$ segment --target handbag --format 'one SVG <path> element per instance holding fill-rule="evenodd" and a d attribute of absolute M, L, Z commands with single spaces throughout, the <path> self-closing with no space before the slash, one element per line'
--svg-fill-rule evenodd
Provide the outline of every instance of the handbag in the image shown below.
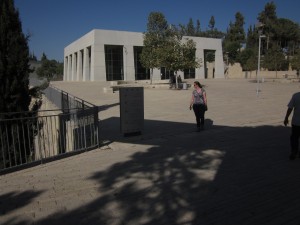
<path fill-rule="evenodd" d="M 208 109 L 207 104 L 203 105 L 205 106 L 205 111 L 209 110 Z"/>

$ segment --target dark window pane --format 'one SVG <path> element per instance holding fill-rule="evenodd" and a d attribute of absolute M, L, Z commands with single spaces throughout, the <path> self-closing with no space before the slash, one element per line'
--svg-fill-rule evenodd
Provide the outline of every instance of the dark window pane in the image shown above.
<path fill-rule="evenodd" d="M 192 69 L 188 69 L 184 70 L 184 79 L 194 79 L 195 77 L 195 68 L 190 68 Z"/>
<path fill-rule="evenodd" d="M 123 68 L 123 46 L 107 45 L 105 45 L 105 55 L 106 73 L 106 77 L 107 81 L 119 80 L 123 80 L 124 79 Z"/>
<path fill-rule="evenodd" d="M 134 46 L 134 57 L 135 75 L 135 79 L 138 80 L 143 80 L 150 79 L 150 69 L 147 69 L 143 67 L 140 61 L 140 55 L 142 52 L 143 47 Z"/>
<path fill-rule="evenodd" d="M 169 79 L 174 75 L 174 71 L 170 70 L 168 70 L 164 67 L 161 67 L 161 79 L 164 80 Z"/>

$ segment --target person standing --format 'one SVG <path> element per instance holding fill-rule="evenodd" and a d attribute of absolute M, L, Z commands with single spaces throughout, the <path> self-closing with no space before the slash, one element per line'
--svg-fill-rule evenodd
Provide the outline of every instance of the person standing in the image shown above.
<path fill-rule="evenodd" d="M 197 128 L 198 133 L 199 131 L 204 129 L 204 120 L 205 112 L 207 109 L 207 101 L 206 92 L 200 83 L 201 82 L 195 81 L 194 84 L 194 89 L 192 93 L 192 97 L 190 103 L 190 110 L 193 109 L 196 118 Z"/>
<path fill-rule="evenodd" d="M 297 157 L 299 144 L 300 130 L 300 92 L 294 94 L 293 95 L 290 101 L 287 106 L 289 106 L 288 107 L 284 121 L 284 124 L 286 127 L 289 122 L 289 117 L 293 110 L 294 111 L 293 113 L 291 125 L 292 126 L 290 140 L 291 149 L 290 160 L 294 160 Z"/>

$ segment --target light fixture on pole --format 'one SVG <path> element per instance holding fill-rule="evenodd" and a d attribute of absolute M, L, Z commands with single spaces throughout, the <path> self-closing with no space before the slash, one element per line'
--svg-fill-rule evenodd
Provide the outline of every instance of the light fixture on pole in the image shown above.
<path fill-rule="evenodd" d="M 229 70 L 228 72 L 229 68 L 229 52 L 226 52 L 226 73 L 225 78 L 228 79 L 228 78 Z"/>
<path fill-rule="evenodd" d="M 264 24 L 260 22 L 259 21 L 256 25 L 256 27 L 258 30 L 259 39 L 258 54 L 258 60 L 257 77 L 257 86 L 256 93 L 258 98 L 260 90 L 259 84 L 260 74 L 260 58 L 261 42 L 261 38 L 264 38 L 265 36 L 266 35 L 262 35 L 262 30 L 264 26 Z"/>
<path fill-rule="evenodd" d="M 258 55 L 258 62 L 257 77 L 257 91 L 256 89 L 257 96 L 259 96 L 260 88 L 259 88 L 260 72 L 260 57 L 261 53 L 260 55 L 261 43 L 261 38 L 265 38 L 267 36 L 263 35 L 259 35 L 259 40 Z"/>

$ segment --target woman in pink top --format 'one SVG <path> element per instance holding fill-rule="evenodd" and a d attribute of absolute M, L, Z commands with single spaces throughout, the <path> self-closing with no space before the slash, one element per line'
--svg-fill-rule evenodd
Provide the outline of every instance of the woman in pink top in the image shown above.
<path fill-rule="evenodd" d="M 194 89 L 192 93 L 192 97 L 190 103 L 190 111 L 193 107 L 193 110 L 195 114 L 197 125 L 197 130 L 199 133 L 199 131 L 204 129 L 204 119 L 205 112 L 207 109 L 207 100 L 206 93 L 204 89 L 201 84 L 197 81 L 195 81 L 194 84 Z"/>

